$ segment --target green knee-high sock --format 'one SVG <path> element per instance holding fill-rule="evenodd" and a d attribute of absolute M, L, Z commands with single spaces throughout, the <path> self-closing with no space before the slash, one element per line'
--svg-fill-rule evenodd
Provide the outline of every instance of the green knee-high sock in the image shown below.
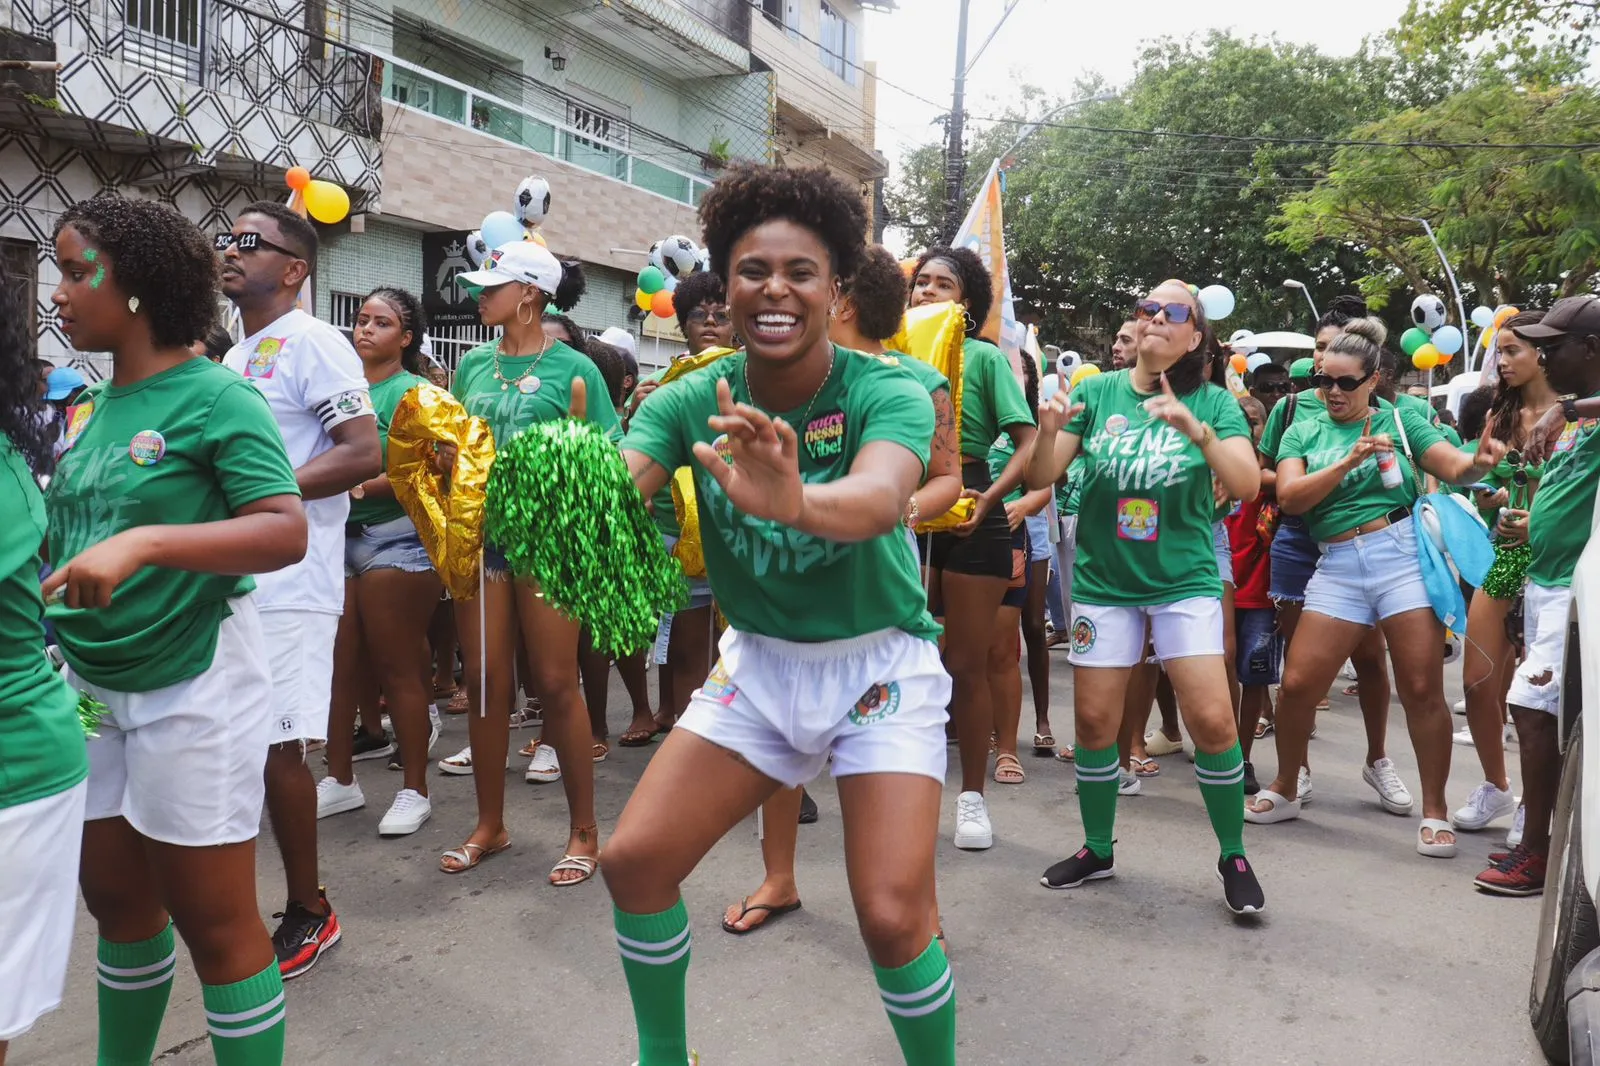
<path fill-rule="evenodd" d="M 640 1049 L 639 1066 L 685 1066 L 689 1059 L 686 1032 L 686 980 L 690 959 L 691 940 L 685 906 L 681 898 L 670 910 L 654 914 L 636 915 L 614 909 L 614 922 L 618 944 L 634 1010 Z"/>
<path fill-rule="evenodd" d="M 1242 857 L 1245 853 L 1242 836 L 1244 821 L 1244 796 L 1243 789 L 1244 767 L 1240 747 L 1237 741 L 1230 749 L 1217 755 L 1196 751 L 1195 770 L 1207 811 L 1219 842 L 1222 857 Z"/>
<path fill-rule="evenodd" d="M 941 945 L 935 939 L 920 956 L 909 964 L 895 969 L 874 968 L 884 1006 L 897 1037 L 906 1063 L 912 1066 L 955 1066 L 956 1006 L 954 981 Z"/>
<path fill-rule="evenodd" d="M 135 943 L 113 943 L 100 938 L 97 955 L 98 1001 L 98 1066 L 149 1066 L 154 1055 L 157 1039 L 170 994 L 176 962 L 174 930 L 170 924 L 153 938 Z"/>
<path fill-rule="evenodd" d="M 1121 771 L 1118 747 L 1114 744 L 1106 748 L 1090 750 L 1079 747 L 1075 753 L 1076 776 L 1081 818 L 1084 826 L 1087 846 L 1102 860 L 1112 856 L 1113 834 Z"/>
<path fill-rule="evenodd" d="M 278 965 L 275 960 L 256 975 L 230 985 L 202 985 L 203 1001 L 214 1057 L 218 1066 L 282 1066 L 284 1061 L 286 1008 L 283 985 Z"/>

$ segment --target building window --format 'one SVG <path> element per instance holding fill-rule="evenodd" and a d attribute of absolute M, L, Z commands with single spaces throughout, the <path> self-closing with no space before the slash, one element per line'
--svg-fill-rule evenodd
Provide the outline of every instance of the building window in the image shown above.
<path fill-rule="evenodd" d="M 610 145 L 627 148 L 629 143 L 628 127 L 625 122 L 590 105 L 569 100 L 566 111 L 567 124 L 588 139 L 581 142 L 597 146 Z"/>
<path fill-rule="evenodd" d="M 15 305 L 26 317 L 26 328 L 23 343 L 28 346 L 25 354 L 32 356 L 37 354 L 38 325 L 37 320 L 37 245 L 32 241 L 4 238 L 0 238 L 0 283 L 15 291 Z"/>
<path fill-rule="evenodd" d="M 362 297 L 356 294 L 336 291 L 330 294 L 330 324 L 343 332 L 348 340 L 353 340 L 353 329 L 363 303 Z"/>
<path fill-rule="evenodd" d="M 194 83 L 198 83 L 202 11 L 199 0 L 123 0 L 124 20 L 129 30 L 124 46 L 124 57 L 127 61 L 150 70 Z"/>
<path fill-rule="evenodd" d="M 785 0 L 762 0 L 761 6 L 763 13 L 768 20 L 774 24 L 780 26 L 784 25 L 784 14 Z"/>
<path fill-rule="evenodd" d="M 821 29 L 819 47 L 820 58 L 824 66 L 837 76 L 853 85 L 857 83 L 857 29 L 825 0 L 821 5 Z"/>

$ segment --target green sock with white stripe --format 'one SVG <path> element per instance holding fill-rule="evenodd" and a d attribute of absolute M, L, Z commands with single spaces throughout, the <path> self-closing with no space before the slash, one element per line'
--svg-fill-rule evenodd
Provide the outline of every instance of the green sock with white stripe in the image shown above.
<path fill-rule="evenodd" d="M 1244 766 L 1240 747 L 1237 741 L 1230 749 L 1217 755 L 1196 751 L 1195 771 L 1205 804 L 1221 849 L 1221 857 L 1242 857 L 1245 853 L 1242 836 L 1244 821 Z"/>
<path fill-rule="evenodd" d="M 284 1061 L 286 1009 L 283 985 L 278 965 L 275 959 L 263 971 L 241 981 L 221 986 L 202 985 L 203 1002 L 214 1057 L 218 1066 L 281 1066 Z"/>
<path fill-rule="evenodd" d="M 1106 748 L 1089 750 L 1080 747 L 1075 750 L 1075 767 L 1081 819 L 1085 830 L 1086 845 L 1100 859 L 1112 857 L 1113 834 L 1121 771 L 1118 747 L 1114 744 Z"/>
<path fill-rule="evenodd" d="M 670 910 L 647 915 L 629 914 L 614 908 L 615 931 L 636 1019 L 640 1051 L 638 1066 L 684 1066 L 689 1060 L 686 1032 L 686 982 L 691 942 L 685 905 L 681 899 Z"/>
<path fill-rule="evenodd" d="M 873 965 L 884 1006 L 897 1037 L 906 1063 L 916 1066 L 955 1066 L 956 1005 L 954 981 L 939 941 L 933 940 L 925 951 L 911 963 L 895 969 L 886 969 Z"/>
<path fill-rule="evenodd" d="M 160 933 L 150 939 L 134 943 L 113 943 L 100 938 L 97 951 L 98 1013 L 99 1028 L 97 1066 L 150 1066 L 170 994 L 176 962 L 174 929 L 170 923 Z"/>

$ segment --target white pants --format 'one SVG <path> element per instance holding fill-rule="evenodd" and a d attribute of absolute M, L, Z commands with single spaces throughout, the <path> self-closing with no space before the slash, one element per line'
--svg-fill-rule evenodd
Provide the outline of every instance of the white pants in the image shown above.
<path fill-rule="evenodd" d="M 873 773 L 911 773 L 944 780 L 946 765 L 945 725 L 951 686 L 935 643 L 897 630 L 884 630 L 851 639 L 817 643 L 799 643 L 727 630 L 721 641 L 721 657 L 704 685 L 694 693 L 678 726 L 738 755 L 760 772 L 792 788 L 815 778 L 831 757 L 834 777 Z"/>
<path fill-rule="evenodd" d="M 263 611 L 261 617 L 272 687 L 271 702 L 272 722 L 269 744 L 326 741 L 328 732 L 333 668 L 333 650 L 339 619 L 339 615 L 297 610 Z"/>
<path fill-rule="evenodd" d="M 1146 630 L 1158 661 L 1202 655 L 1223 655 L 1225 648 L 1221 600 L 1215 597 L 1192 597 L 1174 602 L 1140 607 L 1073 604 L 1069 661 L 1075 666 L 1115 668 L 1129 668 L 1145 661 Z"/>
<path fill-rule="evenodd" d="M 88 783 L 82 782 L 62 792 L 16 806 L 0 808 L 0 1042 L 12 1040 L 27 1032 L 39 1018 L 60 1006 L 73 934 L 77 902 L 79 860 Z"/>
<path fill-rule="evenodd" d="M 1524 587 L 1524 631 L 1525 659 L 1515 670 L 1506 697 L 1507 704 L 1558 714 L 1568 627 L 1568 616 L 1572 595 L 1570 587 L 1552 588 L 1529 582 Z M 1548 672 L 1548 678 L 1536 683 L 1535 679 L 1542 678 Z"/>
<path fill-rule="evenodd" d="M 271 727 L 270 688 L 260 617 L 250 595 L 229 600 L 231 615 L 220 624 L 212 666 L 194 678 L 148 692 L 122 693 L 94 686 L 68 672 L 69 683 L 106 704 L 108 708 L 88 746 L 90 769 L 86 820 L 123 816 L 144 837 L 180 846 L 201 847 L 243 842 L 257 837 L 264 795 L 263 775 Z"/>

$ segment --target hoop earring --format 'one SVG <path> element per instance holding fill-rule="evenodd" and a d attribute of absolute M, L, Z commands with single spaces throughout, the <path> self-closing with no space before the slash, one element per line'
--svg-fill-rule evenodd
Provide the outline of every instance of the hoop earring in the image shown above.
<path fill-rule="evenodd" d="M 517 316 L 519 322 L 525 326 L 531 326 L 534 320 L 531 308 L 531 302 L 525 300 L 518 303 Z M 522 317 L 522 311 L 524 307 L 529 308 L 529 316 L 525 321 Z"/>
<path fill-rule="evenodd" d="M 970 311 L 964 309 L 963 311 L 965 332 L 969 334 L 973 333 L 978 327 L 978 325 L 970 314 Z"/>

